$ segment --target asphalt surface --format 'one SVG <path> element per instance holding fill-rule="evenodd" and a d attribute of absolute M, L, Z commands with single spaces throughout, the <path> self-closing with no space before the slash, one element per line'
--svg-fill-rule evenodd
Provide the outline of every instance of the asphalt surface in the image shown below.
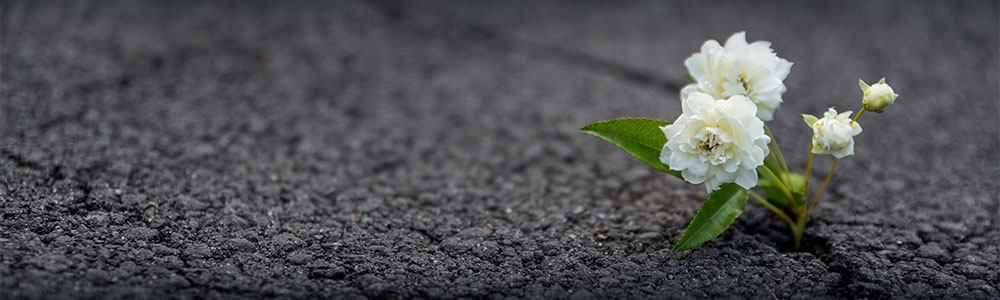
<path fill-rule="evenodd" d="M 875 2 L 564 2 L 560 1 L 488 2 L 177 2 L 3 1 L 0 10 L 0 298 L 570 298 L 1000 298 L 1000 61 L 1000 25 L 997 1 Z M 865 114 L 855 156 L 840 161 L 838 174 L 816 211 L 801 252 L 790 251 L 785 226 L 752 201 L 731 229 L 715 240 L 681 254 L 669 251 L 706 195 L 703 188 L 657 172 L 609 144 L 577 132 L 586 123 L 628 115 L 673 120 L 680 112 L 677 89 L 685 83 L 683 61 L 707 39 L 722 39 L 745 29 L 750 40 L 769 40 L 780 56 L 794 62 L 784 103 L 771 124 L 793 168 L 803 169 L 809 133 L 798 114 L 821 114 L 829 106 L 856 111 L 860 101 L 857 78 L 872 82 L 884 76 L 901 96 L 884 114 Z M 820 158 L 814 176 L 821 176 L 831 160 Z"/>

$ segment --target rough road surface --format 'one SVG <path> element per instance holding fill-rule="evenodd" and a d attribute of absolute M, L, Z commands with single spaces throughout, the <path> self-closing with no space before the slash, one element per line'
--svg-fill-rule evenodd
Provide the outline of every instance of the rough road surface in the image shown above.
<path fill-rule="evenodd" d="M 0 298 L 460 298 L 834 298 L 997 298 L 1000 281 L 1000 124 L 997 1 L 876 2 L 760 1 L 721 3 L 509 1 L 489 2 L 282 2 L 3 1 L 0 94 Z M 745 29 L 750 40 L 770 40 L 780 55 L 794 62 L 784 103 L 771 124 L 794 168 L 803 169 L 809 133 L 798 114 L 820 114 L 829 106 L 856 111 L 860 101 L 857 78 L 872 82 L 885 75 L 902 97 L 885 114 L 865 114 L 855 156 L 844 160 L 807 233 L 805 252 L 789 252 L 785 226 L 754 202 L 721 238 L 680 254 L 669 251 L 705 196 L 703 188 L 657 172 L 609 144 L 578 132 L 581 124 L 628 115 L 674 120 L 680 112 L 677 89 L 684 83 L 682 62 L 707 38 L 722 39 Z M 821 177 L 831 160 L 824 156 L 813 175 Z"/>

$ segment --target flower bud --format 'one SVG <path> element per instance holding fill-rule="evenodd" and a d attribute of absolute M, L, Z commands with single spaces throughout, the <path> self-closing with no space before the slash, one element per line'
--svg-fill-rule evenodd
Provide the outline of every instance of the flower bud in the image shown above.
<path fill-rule="evenodd" d="M 889 85 L 885 83 L 885 78 L 882 78 L 879 82 L 873 85 L 869 86 L 861 80 L 859 80 L 859 84 L 864 94 L 863 99 L 863 105 L 866 110 L 879 113 L 883 112 L 884 108 L 894 103 L 895 100 L 898 96 Z"/>
<path fill-rule="evenodd" d="M 849 118 L 852 112 L 848 111 L 840 114 L 833 108 L 829 108 L 822 118 L 818 119 L 811 115 L 803 115 L 805 122 L 813 128 L 814 134 L 812 140 L 812 153 L 817 154 L 830 154 L 839 159 L 854 154 L 854 142 L 853 137 L 861 133 L 862 129 L 859 124 Z"/>

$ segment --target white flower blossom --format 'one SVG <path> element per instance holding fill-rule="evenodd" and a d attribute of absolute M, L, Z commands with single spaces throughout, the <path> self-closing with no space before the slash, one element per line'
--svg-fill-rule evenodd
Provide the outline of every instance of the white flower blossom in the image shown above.
<path fill-rule="evenodd" d="M 740 95 L 730 96 L 728 100 L 716 99 L 706 93 L 692 92 L 682 103 L 682 113 L 674 123 L 661 128 L 668 140 L 661 151 L 660 160 L 674 170 L 681 171 L 683 178 L 693 184 L 705 183 L 706 190 L 710 192 L 718 188 L 723 183 L 734 182 L 746 189 L 756 186 L 758 178 L 756 168 L 764 163 L 764 159 L 768 152 L 769 137 L 765 134 L 763 121 L 756 117 L 757 107 L 746 97 Z"/>
<path fill-rule="evenodd" d="M 823 118 L 819 119 L 811 115 L 803 115 L 805 122 L 813 128 L 814 134 L 812 140 L 812 153 L 817 154 L 830 154 L 839 159 L 854 154 L 854 142 L 853 137 L 863 132 L 861 126 L 850 118 L 852 111 L 848 111 L 843 113 L 838 114 L 834 108 L 829 108 Z"/>
<path fill-rule="evenodd" d="M 884 108 L 894 103 L 895 100 L 898 96 L 889 85 L 885 83 L 885 78 L 882 78 L 879 82 L 870 86 L 859 79 L 859 84 L 864 94 L 863 99 L 863 104 L 866 110 L 867 110 L 879 113 L 883 112 Z"/>
<path fill-rule="evenodd" d="M 757 106 L 757 116 L 763 121 L 771 121 L 774 112 L 782 102 L 782 95 L 786 90 L 783 80 L 787 77 L 792 66 L 791 62 L 778 57 L 770 47 L 770 41 L 757 41 L 748 44 L 744 32 L 738 32 L 729 37 L 724 46 L 713 40 L 706 41 L 702 46 L 700 51 L 687 58 L 684 63 L 695 82 L 684 87 L 681 92 L 681 100 L 685 99 L 693 92 L 707 93 L 716 99 L 725 99 L 737 95 L 745 96 Z"/>

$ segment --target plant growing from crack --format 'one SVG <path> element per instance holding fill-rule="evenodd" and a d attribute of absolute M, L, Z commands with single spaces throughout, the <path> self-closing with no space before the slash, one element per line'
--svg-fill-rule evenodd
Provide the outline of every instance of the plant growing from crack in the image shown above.
<path fill-rule="evenodd" d="M 853 137 L 863 132 L 858 120 L 866 110 L 880 113 L 895 101 L 897 94 L 882 80 L 872 85 L 859 81 L 863 93 L 861 110 L 851 119 L 851 111 L 839 113 L 831 107 L 822 118 L 803 114 L 804 122 L 813 129 L 805 175 L 790 171 L 774 135 L 764 122 L 772 120 L 774 112 L 780 105 L 786 88 L 783 82 L 789 73 L 792 63 L 777 56 L 766 40 L 747 43 L 744 31 L 732 35 L 723 46 L 714 40 L 705 41 L 699 52 L 684 60 L 692 82 L 680 91 L 682 114 L 673 122 L 641 118 L 622 118 L 585 125 L 581 131 L 601 138 L 619 147 L 646 164 L 693 184 L 704 184 L 709 195 L 673 249 L 679 252 L 699 245 L 723 233 L 742 212 L 747 199 L 751 198 L 775 214 L 789 226 L 796 250 L 800 247 L 802 235 L 810 219 L 810 215 L 830 181 L 840 159 L 855 153 Z M 826 176 L 810 199 L 809 195 L 814 154 L 828 154 L 834 157 Z M 750 189 L 759 187 L 764 196 Z"/>

